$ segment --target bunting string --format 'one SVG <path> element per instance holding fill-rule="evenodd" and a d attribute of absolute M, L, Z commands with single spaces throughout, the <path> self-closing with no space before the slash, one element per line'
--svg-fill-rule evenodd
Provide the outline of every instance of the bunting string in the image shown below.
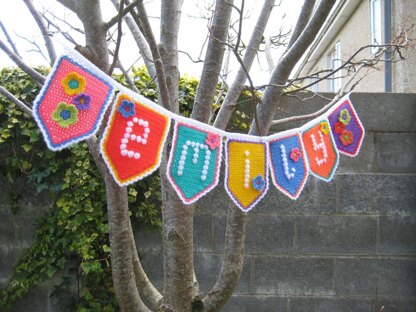
<path fill-rule="evenodd" d="M 100 142 L 100 150 L 104 160 L 116 182 L 122 186 L 136 182 L 158 169 L 172 120 L 174 124 L 172 140 L 166 175 L 181 201 L 187 205 L 194 203 L 218 185 L 224 148 L 225 170 L 224 188 L 233 202 L 244 212 L 251 210 L 266 194 L 269 188 L 269 172 L 274 186 L 289 198 L 296 200 L 300 195 L 307 181 L 309 173 L 327 182 L 331 181 L 338 166 L 340 153 L 352 157 L 357 156 L 364 138 L 365 130 L 348 95 L 333 105 L 327 112 L 298 128 L 263 137 L 227 132 L 206 124 L 173 113 L 144 97 L 131 91 L 115 81 L 74 50 L 67 48 L 64 54 L 58 58 L 34 102 L 33 110 L 35 119 L 50 150 L 60 150 L 94 135 L 98 130 L 109 105 L 118 91 Z"/>

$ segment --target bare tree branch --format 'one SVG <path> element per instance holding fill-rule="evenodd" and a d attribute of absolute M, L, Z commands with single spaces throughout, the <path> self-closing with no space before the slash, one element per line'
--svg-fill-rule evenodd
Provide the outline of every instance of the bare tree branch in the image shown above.
<path fill-rule="evenodd" d="M 34 6 L 32 0 L 23 0 L 25 3 L 36 22 L 43 36 L 48 53 L 51 66 L 55 62 L 56 56 L 55 48 L 51 39 L 51 34 L 47 29 L 45 24 L 41 16 Z"/>
<path fill-rule="evenodd" d="M 156 76 L 155 66 L 152 57 L 151 52 L 145 38 L 137 25 L 130 15 L 124 16 L 124 20 L 129 28 L 130 31 L 139 49 L 140 55 L 141 55 L 146 66 L 149 74 L 154 80 Z M 118 0 L 111 0 L 115 7 L 118 9 Z M 125 2 L 128 3 L 128 1 Z M 157 85 L 157 80 L 156 83 Z"/>
<path fill-rule="evenodd" d="M 299 16 L 294 30 L 290 40 L 287 47 L 287 50 L 290 49 L 299 37 L 309 21 L 313 11 L 314 6 L 316 1 L 314 0 L 306 0 L 303 5 Z"/>
<path fill-rule="evenodd" d="M 208 122 L 211 113 L 212 105 L 214 99 L 219 76 L 224 55 L 225 47 L 224 42 L 226 42 L 227 38 L 231 15 L 233 1 L 221 0 L 217 0 L 212 25 L 210 32 L 210 37 L 208 45 L 203 69 L 200 81 L 197 90 L 191 118 L 204 122 Z"/>
<path fill-rule="evenodd" d="M 121 44 L 122 34 L 122 19 L 125 0 L 121 0 L 120 6 L 119 7 L 119 11 L 117 25 L 117 33 L 118 31 L 117 37 L 115 51 L 113 57 L 113 61 L 108 72 L 108 75 L 112 76 L 111 75 L 118 60 L 118 56 Z"/>
<path fill-rule="evenodd" d="M 267 25 L 273 7 L 274 1 L 270 0 L 266 0 L 263 5 L 261 12 L 254 28 L 242 61 L 240 60 L 240 67 L 233 83 L 228 91 L 223 103 L 217 115 L 214 126 L 221 129 L 225 129 L 240 95 L 244 87 L 244 83 L 249 77 L 248 73 L 251 67 L 258 50 L 258 48 L 262 41 L 264 31 Z M 250 80 L 250 85 L 254 88 L 252 81 Z"/>
<path fill-rule="evenodd" d="M 13 50 L 13 51 L 17 56 L 21 58 L 21 57 L 18 51 L 16 46 L 9 35 L 9 34 L 5 26 L 4 25 L 0 19 L 0 27 L 6 38 L 9 43 L 9 44 Z"/>
<path fill-rule="evenodd" d="M 108 31 L 113 25 L 118 24 L 120 19 L 121 19 L 133 10 L 136 6 L 139 0 L 134 0 L 133 2 L 129 4 L 124 8 L 121 9 L 121 11 L 119 10 L 118 14 L 111 19 L 111 20 L 107 22 L 106 26 L 105 26 Z M 122 4 L 124 6 L 123 0 L 122 0 L 120 6 L 120 8 Z"/>
<path fill-rule="evenodd" d="M 158 85 L 159 93 L 160 97 L 159 98 L 160 104 L 168 110 L 172 111 L 172 107 L 169 95 L 169 90 L 167 86 L 163 63 L 157 43 L 150 25 L 146 11 L 142 1 L 137 4 L 137 14 L 131 12 L 134 19 L 137 25 L 142 32 L 148 42 L 149 46 L 155 66 L 156 74 Z"/>
<path fill-rule="evenodd" d="M 46 78 L 33 69 L 28 65 L 17 55 L 6 46 L 3 41 L 0 40 L 0 49 L 4 51 L 13 62 L 14 62 L 25 72 L 33 79 L 39 84 L 42 85 L 44 84 Z"/>
<path fill-rule="evenodd" d="M 0 94 L 4 95 L 6 98 L 15 104 L 23 111 L 29 115 L 32 116 L 32 111 L 26 104 L 22 102 L 7 90 L 1 86 L 0 87 Z"/>
<path fill-rule="evenodd" d="M 295 65 L 311 43 L 314 40 L 322 25 L 322 21 L 326 20 L 328 15 L 336 1 L 334 0 L 321 0 L 313 16 L 300 36 L 286 53 L 281 58 L 273 72 L 269 84 L 282 85 L 286 84 L 288 78 Z M 257 107 L 257 112 L 260 120 L 262 120 L 262 134 L 267 134 L 278 105 L 281 99 L 283 88 L 273 87 L 267 87 L 265 91 L 262 104 Z M 253 122 L 249 134 L 258 134 L 255 129 L 255 125 Z"/>

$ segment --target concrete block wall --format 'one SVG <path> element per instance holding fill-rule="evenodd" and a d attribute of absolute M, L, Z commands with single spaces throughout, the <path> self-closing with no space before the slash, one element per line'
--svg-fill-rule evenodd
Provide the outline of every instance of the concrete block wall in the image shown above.
<path fill-rule="evenodd" d="M 230 312 L 278 312 L 319 311 L 378 312 L 383 305 L 385 312 L 416 312 L 416 94 L 353 94 L 352 99 L 367 131 L 362 150 L 356 158 L 342 157 L 335 179 L 327 183 L 310 176 L 303 192 L 297 201 L 292 201 L 272 186 L 258 206 L 248 213 L 246 231 L 244 266 L 241 278 L 234 295 L 223 310 Z M 223 179 L 218 186 L 198 203 L 194 224 L 195 266 L 201 290 L 206 293 L 213 285 L 220 270 L 224 247 L 224 237 L 229 199 L 223 188 Z M 12 222 L 2 218 L 11 218 L 0 194 L 0 282 L 5 282 L 10 274 L 11 264 L 19 253 L 18 245 L 22 240 L 14 222 L 20 222 L 19 218 Z M 160 236 L 138 228 L 137 240 L 144 268 L 159 289 L 163 287 L 163 252 Z M 314 112 L 325 103 L 318 97 L 303 103 L 291 97 L 279 117 L 291 116 L 300 112 Z M 30 310 L 19 308 L 15 311 L 56 311 L 47 298 L 49 291 L 46 284 L 44 291 L 35 291 L 25 302 L 39 302 L 39 308 L 32 306 Z M 28 199 L 32 204 L 26 214 L 33 220 L 38 214 L 34 207 L 40 205 L 35 199 Z M 25 225 L 27 234 L 26 243 L 30 244 L 30 235 L 33 227 L 30 222 Z M 289 128 L 301 125 L 292 123 Z"/>
<path fill-rule="evenodd" d="M 224 311 L 255 312 L 330 312 L 377 312 L 384 306 L 384 312 L 416 312 L 416 94 L 353 94 L 351 98 L 366 129 L 366 137 L 360 153 L 355 159 L 342 155 L 335 179 L 328 183 L 310 177 L 298 201 L 293 201 L 271 186 L 267 195 L 247 216 L 244 266 L 240 281 L 233 297 L 227 304 Z M 195 264 L 201 290 L 206 292 L 213 286 L 221 267 L 227 212 L 228 195 L 224 192 L 222 179 L 218 186 L 198 203 L 194 224 Z M 162 260 L 163 252 L 158 235 L 151 235 L 139 231 L 138 238 L 143 264 L 158 287 L 162 287 Z M 304 103 L 293 99 L 286 103 L 280 118 L 307 111 L 312 112 L 317 110 L 324 104 L 322 99 L 317 98 Z M 293 123 L 287 127 L 295 127 L 302 124 Z"/>

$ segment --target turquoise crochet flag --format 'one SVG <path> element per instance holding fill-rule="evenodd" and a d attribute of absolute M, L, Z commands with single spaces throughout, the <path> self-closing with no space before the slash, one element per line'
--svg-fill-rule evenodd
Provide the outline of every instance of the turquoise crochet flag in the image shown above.
<path fill-rule="evenodd" d="M 221 161 L 221 155 L 222 143 L 219 135 L 194 125 L 177 122 L 175 126 L 172 151 L 170 155 L 167 174 L 168 178 L 182 201 L 186 204 L 191 204 L 206 194 L 218 184 Z"/>

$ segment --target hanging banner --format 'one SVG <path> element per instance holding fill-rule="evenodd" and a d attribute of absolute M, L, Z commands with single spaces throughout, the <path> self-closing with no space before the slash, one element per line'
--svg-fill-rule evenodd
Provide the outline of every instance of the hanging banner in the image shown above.
<path fill-rule="evenodd" d="M 318 118 L 313 120 L 302 127 L 303 132 L 302 135 L 303 144 L 307 155 L 310 172 L 317 177 L 325 181 L 330 181 L 333 177 L 339 161 L 339 155 L 331 131 L 328 120 L 325 118 Z"/>
<path fill-rule="evenodd" d="M 266 194 L 269 186 L 268 181 L 267 146 L 267 145 L 260 141 L 251 140 L 239 138 L 228 138 L 226 142 L 226 160 L 225 189 L 231 198 L 242 211 L 246 212 L 252 209 Z"/>
<path fill-rule="evenodd" d="M 189 123 L 177 122 L 174 129 L 172 148 L 169 158 L 167 176 L 172 185 L 180 198 L 186 204 L 190 204 L 196 201 L 205 195 L 218 184 L 220 170 L 222 150 L 222 139 L 218 134 Z"/>
<path fill-rule="evenodd" d="M 342 99 L 329 110 L 327 114 L 336 146 L 340 152 L 350 157 L 354 157 L 358 154 L 364 138 L 365 132 L 364 128 L 348 96 L 347 98 Z"/>
<path fill-rule="evenodd" d="M 33 110 L 33 114 L 49 149 L 54 150 L 60 150 L 73 144 L 86 139 L 94 134 L 98 129 L 105 112 L 114 94 L 114 88 L 103 73 L 93 66 L 87 68 L 77 62 L 71 58 L 64 55 L 57 60 L 43 87 L 34 102 Z"/>
<path fill-rule="evenodd" d="M 160 163 L 161 154 L 168 132 L 170 125 L 170 119 L 162 113 L 142 103 L 139 95 L 134 99 L 120 92 L 115 103 L 101 142 L 101 152 L 108 167 L 117 183 L 121 185 L 126 185 L 134 182 L 152 173 L 159 167 Z"/>
<path fill-rule="evenodd" d="M 292 199 L 297 199 L 299 196 L 307 180 L 309 170 L 300 132 L 299 130 L 295 129 L 293 130 L 289 130 L 270 137 L 269 142 L 269 162 L 273 184 L 286 195 Z"/>

